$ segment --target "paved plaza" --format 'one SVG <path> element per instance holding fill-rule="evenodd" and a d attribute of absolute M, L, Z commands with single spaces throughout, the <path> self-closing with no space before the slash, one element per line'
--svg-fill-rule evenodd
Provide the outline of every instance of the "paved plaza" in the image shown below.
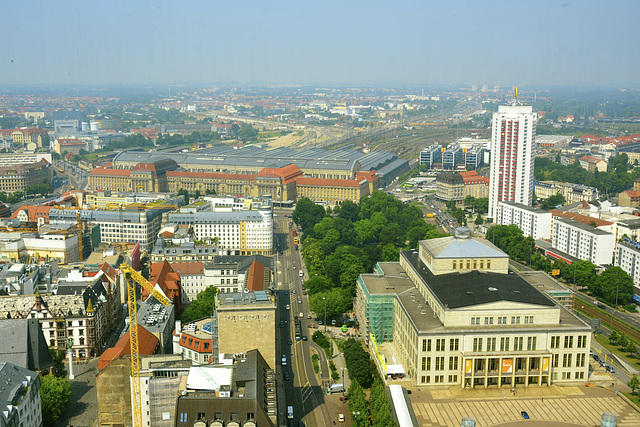
<path fill-rule="evenodd" d="M 542 426 L 576 425 L 581 426 L 600 426 L 601 414 L 606 411 L 618 415 L 617 426 L 640 426 L 640 412 L 614 393 L 615 391 L 599 387 L 564 387 L 552 386 L 540 388 L 536 387 L 520 388 L 513 394 L 509 388 L 495 389 L 465 390 L 456 387 L 442 390 L 416 391 L 410 396 L 413 410 L 420 425 L 437 427 L 452 426 L 460 426 L 462 417 L 474 417 L 478 426 L 508 426 L 523 422 L 521 411 L 526 411 L 530 417 L 528 424 Z"/>

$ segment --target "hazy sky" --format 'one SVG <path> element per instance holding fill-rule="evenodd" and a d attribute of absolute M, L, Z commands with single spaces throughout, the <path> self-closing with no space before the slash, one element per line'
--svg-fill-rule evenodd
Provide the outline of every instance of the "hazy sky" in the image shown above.
<path fill-rule="evenodd" d="M 202 82 L 381 85 L 426 85 L 439 83 L 521 85 L 591 84 L 612 86 L 640 84 L 640 1 L 536 0 L 403 1 L 309 0 L 286 1 L 210 0 L 108 0 L 104 1 L 26 0 L 3 3 L 0 31 L 0 84 L 198 83 Z"/>

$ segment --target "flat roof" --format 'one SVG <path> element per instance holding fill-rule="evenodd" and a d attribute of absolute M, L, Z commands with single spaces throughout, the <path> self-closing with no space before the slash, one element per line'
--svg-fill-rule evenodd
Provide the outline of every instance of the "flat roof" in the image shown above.
<path fill-rule="evenodd" d="M 534 213 L 541 214 L 542 214 L 546 213 L 551 214 L 550 212 L 543 210 L 539 208 L 534 208 L 534 207 L 518 203 L 509 201 L 500 201 L 499 200 L 498 205 L 503 204 L 514 207 Z"/>
<path fill-rule="evenodd" d="M 435 275 L 422 263 L 417 253 L 410 251 L 403 251 L 401 254 L 412 266 L 432 292 L 446 308 L 453 309 L 503 301 L 552 307 L 556 305 L 554 301 L 540 292 L 519 276 L 513 273 L 505 274 L 486 272 L 475 270 L 465 273 L 456 272 L 447 274 Z"/>

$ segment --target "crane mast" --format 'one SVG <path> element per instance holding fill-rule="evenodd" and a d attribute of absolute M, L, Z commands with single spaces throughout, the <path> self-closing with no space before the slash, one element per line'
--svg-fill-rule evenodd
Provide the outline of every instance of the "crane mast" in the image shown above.
<path fill-rule="evenodd" d="M 152 296 L 165 306 L 171 306 L 171 301 L 140 274 L 127 264 L 124 263 L 120 265 L 120 270 L 126 275 L 127 281 L 128 310 L 129 314 L 129 330 L 130 336 L 131 358 L 132 396 L 132 414 L 134 427 L 142 427 L 142 408 L 140 382 L 140 365 L 137 315 L 137 299 L 135 282 L 137 283 Z"/>

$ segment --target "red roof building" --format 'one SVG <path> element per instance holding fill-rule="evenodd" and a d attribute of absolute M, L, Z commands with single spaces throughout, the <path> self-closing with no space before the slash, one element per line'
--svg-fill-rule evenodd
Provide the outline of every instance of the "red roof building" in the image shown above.
<path fill-rule="evenodd" d="M 114 360 L 131 354 L 130 330 L 120 338 L 114 347 L 105 350 L 98 360 L 98 369 L 99 371 L 105 368 Z M 155 353 L 158 347 L 159 342 L 158 338 L 145 329 L 142 325 L 138 325 L 138 346 L 140 355 L 150 355 Z"/>
<path fill-rule="evenodd" d="M 157 284 L 168 299 L 173 302 L 178 317 L 181 313 L 181 282 L 179 274 L 174 271 L 171 265 L 166 260 L 161 263 L 152 263 L 150 271 L 149 280 L 154 287 Z M 146 290 L 143 290 L 142 295 L 142 300 L 145 301 L 149 294 Z"/>

